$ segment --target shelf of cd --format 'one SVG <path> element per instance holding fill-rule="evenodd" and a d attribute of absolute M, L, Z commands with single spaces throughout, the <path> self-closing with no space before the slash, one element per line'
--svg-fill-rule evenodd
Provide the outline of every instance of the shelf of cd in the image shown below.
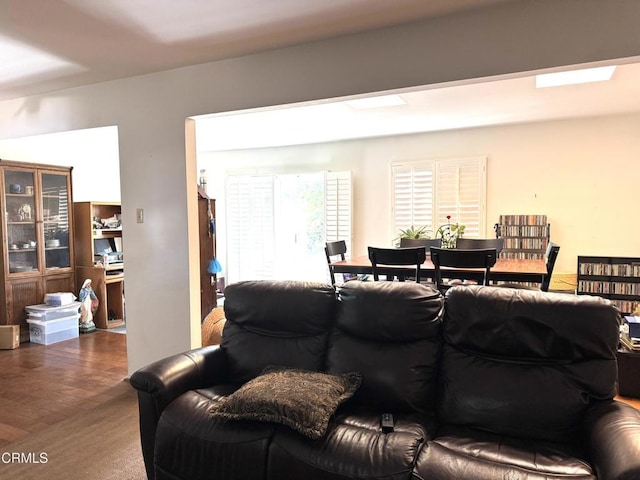
<path fill-rule="evenodd" d="M 640 303 L 640 258 L 628 257 L 584 256 L 578 256 L 577 270 L 578 274 L 577 294 L 597 295 L 611 300 L 623 314 L 628 314 L 634 311 Z"/>

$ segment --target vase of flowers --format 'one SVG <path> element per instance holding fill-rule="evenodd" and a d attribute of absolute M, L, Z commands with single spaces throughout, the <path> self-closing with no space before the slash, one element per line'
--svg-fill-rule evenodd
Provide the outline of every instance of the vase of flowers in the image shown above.
<path fill-rule="evenodd" d="M 451 223 L 451 216 L 447 214 L 447 223 L 440 226 L 436 232 L 436 237 L 441 237 L 441 248 L 456 248 L 456 243 L 458 238 L 463 236 L 465 226 L 458 223 Z"/>

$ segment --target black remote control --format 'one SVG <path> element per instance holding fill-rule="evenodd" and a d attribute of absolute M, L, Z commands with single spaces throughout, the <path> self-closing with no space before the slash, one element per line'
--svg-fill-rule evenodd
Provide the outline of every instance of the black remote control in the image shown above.
<path fill-rule="evenodd" d="M 393 415 L 390 413 L 383 413 L 381 416 L 381 428 L 383 433 L 388 433 L 393 431 L 394 429 L 394 422 Z"/>

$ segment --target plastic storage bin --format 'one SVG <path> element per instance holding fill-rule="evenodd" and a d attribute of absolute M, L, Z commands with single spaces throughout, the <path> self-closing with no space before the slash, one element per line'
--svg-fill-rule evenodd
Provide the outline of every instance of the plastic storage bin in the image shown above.
<path fill-rule="evenodd" d="M 52 320 L 38 320 L 28 318 L 30 337 L 30 342 L 47 345 L 79 337 L 79 315 L 75 314 L 76 315 Z"/>
<path fill-rule="evenodd" d="M 44 302 L 48 305 L 55 306 L 61 306 L 70 304 L 76 300 L 76 296 L 70 292 L 56 292 L 54 293 L 49 293 L 45 294 Z"/>
<path fill-rule="evenodd" d="M 81 303 L 79 302 L 72 302 L 71 304 L 59 306 L 53 306 L 45 304 L 26 306 L 25 309 L 27 311 L 29 319 L 46 321 L 68 317 L 78 314 Z"/>

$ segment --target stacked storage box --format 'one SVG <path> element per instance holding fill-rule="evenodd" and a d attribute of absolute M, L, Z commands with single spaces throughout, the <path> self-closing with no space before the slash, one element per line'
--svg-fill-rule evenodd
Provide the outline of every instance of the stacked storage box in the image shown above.
<path fill-rule="evenodd" d="M 79 314 L 80 302 L 74 302 L 57 306 L 44 304 L 29 306 L 25 307 L 28 314 L 27 322 L 29 323 L 30 338 L 30 342 L 47 345 L 78 337 L 79 335 Z"/>

